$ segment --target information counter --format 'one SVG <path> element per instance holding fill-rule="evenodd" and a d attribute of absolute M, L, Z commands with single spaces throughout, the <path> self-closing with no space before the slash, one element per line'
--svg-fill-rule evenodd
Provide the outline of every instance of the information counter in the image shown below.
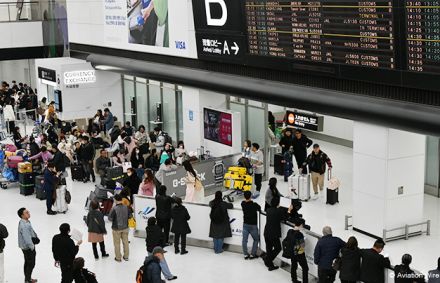
<path fill-rule="evenodd" d="M 234 154 L 221 157 L 215 157 L 205 160 L 200 160 L 192 163 L 193 167 L 202 183 L 205 190 L 205 196 L 210 195 L 215 193 L 215 191 L 223 188 L 223 177 L 229 167 L 237 164 L 238 160 L 241 156 L 241 154 Z M 171 195 L 174 193 L 179 197 L 185 197 L 186 184 L 184 180 L 187 175 L 187 173 L 183 166 L 179 166 L 176 170 L 169 171 L 164 173 L 164 180 L 163 184 L 168 188 L 167 193 Z"/>

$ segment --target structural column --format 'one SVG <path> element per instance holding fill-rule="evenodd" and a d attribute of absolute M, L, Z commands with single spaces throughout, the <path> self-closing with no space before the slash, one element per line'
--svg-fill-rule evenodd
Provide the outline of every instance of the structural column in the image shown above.
<path fill-rule="evenodd" d="M 353 131 L 353 228 L 368 233 L 377 237 L 382 237 L 384 229 L 392 229 L 425 221 L 423 217 L 425 165 L 425 136 L 408 132 L 362 123 L 355 121 Z M 405 230 L 401 229 L 387 234 L 387 238 L 404 234 Z M 410 232 L 420 231 L 420 227 L 413 227 Z"/>

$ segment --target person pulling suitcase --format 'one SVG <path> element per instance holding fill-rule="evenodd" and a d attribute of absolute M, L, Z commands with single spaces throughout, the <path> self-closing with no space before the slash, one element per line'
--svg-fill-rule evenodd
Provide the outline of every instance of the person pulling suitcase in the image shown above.
<path fill-rule="evenodd" d="M 319 195 L 319 191 L 322 193 L 324 186 L 324 177 L 326 170 L 326 166 L 328 165 L 330 171 L 332 168 L 332 164 L 330 159 L 327 154 L 320 150 L 320 146 L 318 144 L 314 144 L 312 153 L 308 156 L 306 160 L 303 164 L 303 168 L 309 167 L 309 169 L 311 172 L 311 176 L 314 193 L 313 199 L 317 199 Z M 318 192 L 318 185 L 320 187 Z"/>

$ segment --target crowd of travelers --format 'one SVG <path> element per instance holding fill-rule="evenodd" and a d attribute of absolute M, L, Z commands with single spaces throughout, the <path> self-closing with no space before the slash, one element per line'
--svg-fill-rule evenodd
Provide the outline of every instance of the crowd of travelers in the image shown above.
<path fill-rule="evenodd" d="M 0 91 L 0 105 L 17 150 L 26 150 L 36 172 L 44 176 L 44 190 L 46 194 L 46 213 L 55 216 L 53 195 L 58 186 L 67 184 L 65 180 L 69 175 L 66 168 L 71 167 L 72 179 L 86 183 L 97 183 L 106 187 L 109 168 L 122 167 L 125 172 L 121 180 L 122 190 L 113 196 L 109 211 L 103 211 L 103 206 L 98 199 L 91 200 L 85 220 L 88 231 L 88 241 L 91 245 L 95 259 L 110 257 L 104 241 L 107 234 L 105 216 L 111 224 L 115 262 L 128 261 L 130 256 L 129 230 L 133 219 L 133 196 L 138 195 L 155 197 L 156 215 L 148 219 L 146 230 L 146 257 L 136 276 L 136 282 L 160 283 L 162 274 L 167 281 L 178 279 L 171 271 L 165 258 L 166 247 L 173 246 L 175 254 L 188 255 L 187 235 L 191 233 L 189 222 L 191 216 L 183 202 L 202 203 L 205 197 L 203 185 L 192 165 L 193 156 L 187 153 L 183 141 L 179 141 L 175 148 L 172 138 L 158 126 L 148 133 L 143 125 L 134 128 L 129 121 L 119 128 L 117 119 L 108 108 L 97 111 L 84 130 L 67 121 L 60 121 L 55 102 L 38 101 L 35 91 L 25 84 L 12 82 L 11 86 L 3 81 Z M 379 283 L 384 282 L 384 270 L 391 267 L 390 260 L 382 253 L 386 243 L 379 238 L 370 249 L 360 249 L 356 237 L 350 237 L 346 242 L 334 236 L 330 227 L 323 227 L 323 235 L 314 248 L 314 255 L 306 255 L 305 230 L 310 229 L 300 212 L 301 202 L 295 201 L 288 207 L 279 206 L 281 195 L 277 187 L 277 178 L 270 178 L 263 208 L 253 200 L 259 196 L 264 172 L 263 155 L 259 145 L 246 140 L 243 156 L 249 159 L 253 169 L 256 193 L 244 192 L 241 205 L 243 212 L 242 247 L 244 260 L 262 259 L 269 272 L 280 268 L 275 263 L 279 254 L 291 261 L 291 281 L 298 283 L 297 270 L 299 265 L 302 271 L 302 282 L 309 282 L 309 270 L 307 256 L 313 256 L 314 262 L 318 267 L 318 278 L 321 283 L 334 282 L 338 271 L 342 282 L 352 282 Z M 61 271 L 61 282 L 95 283 L 98 276 L 86 269 L 84 259 L 76 256 L 83 243 L 81 239 L 76 239 L 69 223 L 62 223 L 52 241 L 52 251 L 55 264 Z M 331 168 L 330 158 L 316 146 L 308 157 L 306 151 L 313 143 L 300 130 L 296 130 L 293 138 L 290 131 L 286 131 L 280 142 L 283 154 L 289 153 L 295 157 L 299 169 L 311 171 L 314 192 L 317 196 L 323 188 L 323 176 L 326 164 Z M 18 245 L 23 252 L 24 260 L 23 270 L 25 283 L 38 282 L 32 276 L 36 261 L 36 249 L 40 240 L 30 221 L 31 215 L 29 210 L 22 206 L 17 212 L 19 219 L 18 232 Z M 209 203 L 210 213 L 209 237 L 213 239 L 214 254 L 224 253 L 224 239 L 232 237 L 228 210 L 233 208 L 233 204 L 225 201 L 221 191 L 217 191 Z M 188 173 L 184 179 L 187 186 L 184 199 L 168 194 L 164 181 L 165 173 L 173 170 L 182 165 Z M 394 266 L 395 282 L 425 282 L 425 278 L 415 273 L 410 267 L 412 256 L 404 254 L 400 265 Z M 21 115 L 27 115 L 36 122 L 36 129 L 31 136 L 22 137 L 20 128 L 15 126 L 15 121 L 21 119 Z M 5 241 L 8 237 L 8 229 L 0 223 L 0 283 L 4 282 L 4 255 Z M 258 213 L 265 213 L 266 221 L 263 233 L 266 252 L 260 253 L 261 242 L 258 221 Z M 429 273 L 428 283 L 440 282 L 440 258 L 439 267 Z M 281 225 L 286 222 L 292 225 L 283 241 Z M 248 249 L 249 235 L 253 239 L 252 249 Z M 170 232 L 174 235 L 174 242 L 170 243 Z"/>

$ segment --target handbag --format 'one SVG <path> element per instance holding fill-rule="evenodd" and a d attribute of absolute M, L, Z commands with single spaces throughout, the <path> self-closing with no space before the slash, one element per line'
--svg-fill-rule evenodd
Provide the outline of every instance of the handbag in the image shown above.
<path fill-rule="evenodd" d="M 339 257 L 335 258 L 332 264 L 332 268 L 336 271 L 340 271 L 341 270 L 342 262 L 342 258 L 338 256 Z"/>
<path fill-rule="evenodd" d="M 196 178 L 194 186 L 195 188 L 195 190 L 199 191 L 203 189 L 203 186 L 201 181 L 197 178 Z"/>
<path fill-rule="evenodd" d="M 136 228 L 136 220 L 132 217 L 128 219 L 128 227 L 130 228 L 134 228 L 132 229 Z"/>
<path fill-rule="evenodd" d="M 32 237 L 31 239 L 33 244 L 36 245 L 38 245 L 40 243 L 40 239 L 37 237 Z"/>

